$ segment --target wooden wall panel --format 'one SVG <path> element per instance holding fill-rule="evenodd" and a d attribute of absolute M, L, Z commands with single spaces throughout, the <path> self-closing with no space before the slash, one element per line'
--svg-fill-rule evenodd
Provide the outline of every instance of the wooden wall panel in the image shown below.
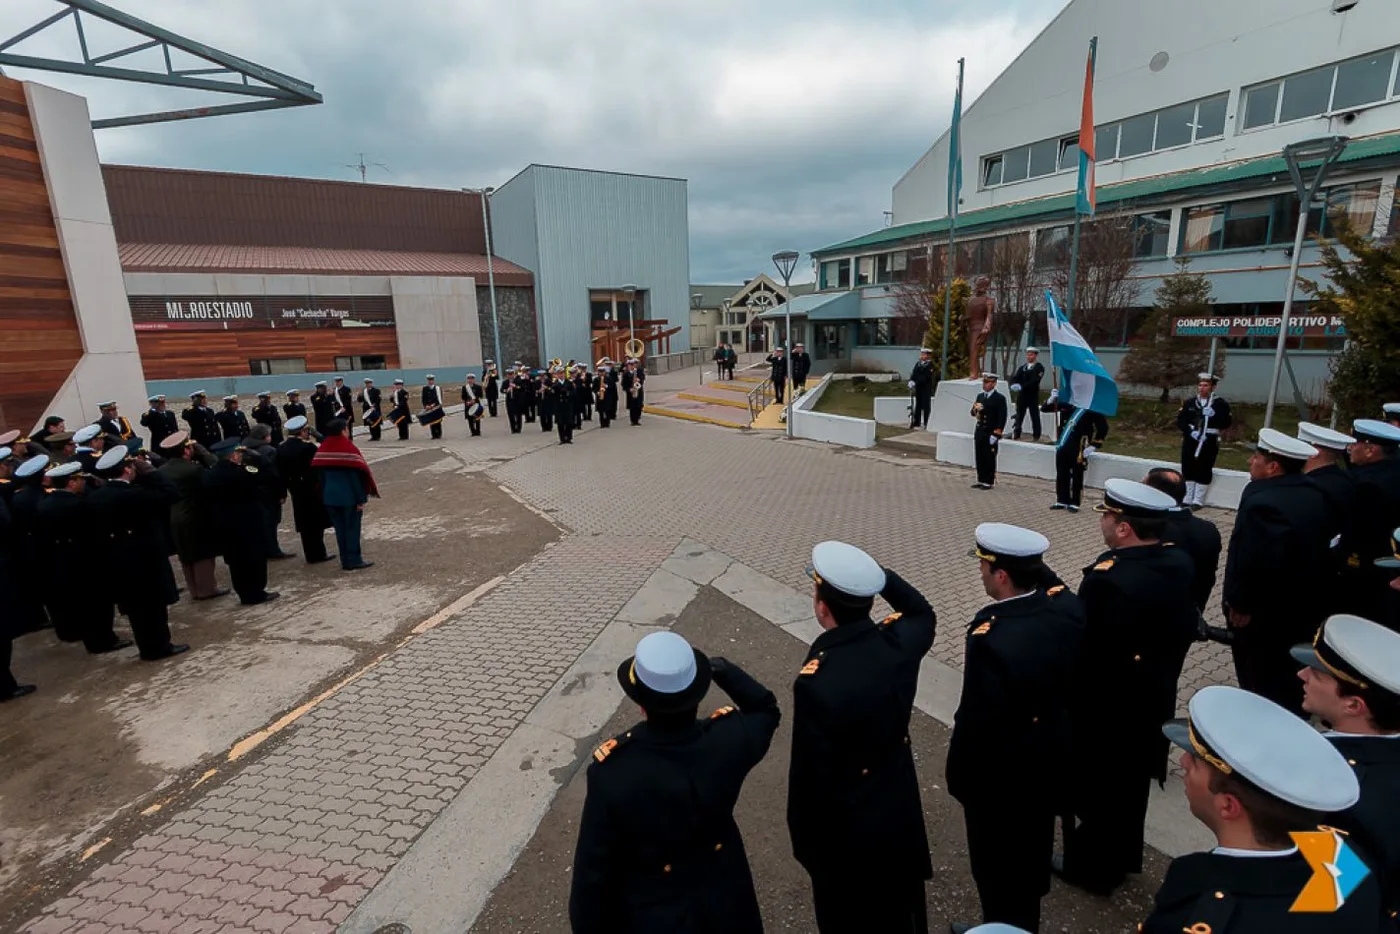
<path fill-rule="evenodd" d="M 313 329 L 245 329 L 169 331 L 138 331 L 136 336 L 146 378 L 152 380 L 250 375 L 249 360 L 269 358 L 305 358 L 307 372 L 330 372 L 335 370 L 335 356 L 381 355 L 386 357 L 386 368 L 397 368 L 400 361 L 394 328 L 368 328 L 358 329 L 318 328 Z M 292 385 L 296 383 L 296 375 L 288 375 Z"/>
<path fill-rule="evenodd" d="M 27 431 L 46 414 L 45 409 L 82 356 L 83 349 L 30 117 L 21 83 L 0 76 L 0 428 Z M 76 420 L 86 413 L 59 413 Z"/>

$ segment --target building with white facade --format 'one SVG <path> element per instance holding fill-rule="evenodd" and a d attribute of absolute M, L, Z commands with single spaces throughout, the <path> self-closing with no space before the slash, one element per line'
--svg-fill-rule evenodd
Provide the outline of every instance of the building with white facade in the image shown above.
<path fill-rule="evenodd" d="M 1077 177 L 1077 141 L 1086 53 L 1091 36 L 1099 36 L 1094 94 L 1099 217 L 1133 217 L 1135 263 L 1129 281 L 1135 296 L 1095 342 L 1106 365 L 1115 367 L 1160 282 L 1181 255 L 1210 279 L 1219 315 L 1267 317 L 1281 310 L 1299 207 L 1281 150 L 1289 142 L 1340 134 L 1351 140 L 1310 214 L 1310 232 L 1326 236 L 1341 215 L 1376 237 L 1396 235 L 1400 222 L 1394 194 L 1400 165 L 1400 8 L 1391 0 L 1181 0 L 1168 4 L 1134 0 L 1074 0 L 964 112 L 961 132 L 964 179 L 958 217 L 958 275 L 990 273 L 999 249 L 1028 253 L 1038 287 L 1066 257 Z M 949 135 L 945 133 L 892 187 L 892 226 L 815 251 L 819 293 L 853 311 L 848 291 L 859 293 L 858 318 L 841 319 L 851 338 L 848 360 L 908 368 L 917 349 L 891 343 L 901 328 L 879 324 L 895 316 L 893 295 L 927 260 L 946 265 Z M 1230 390 L 1235 398 L 1262 398 L 1272 362 L 1272 338 L 1242 337 L 1228 340 Z M 1318 396 L 1340 336 L 1291 337 L 1289 357 L 1304 395 Z M 1318 249 L 1310 242 L 1301 259 L 1303 277 L 1318 278 Z"/>

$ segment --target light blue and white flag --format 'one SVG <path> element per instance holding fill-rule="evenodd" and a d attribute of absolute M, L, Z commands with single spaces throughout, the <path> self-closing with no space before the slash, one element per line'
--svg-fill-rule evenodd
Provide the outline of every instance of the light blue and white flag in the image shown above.
<path fill-rule="evenodd" d="M 1118 390 L 1115 382 L 1083 338 L 1064 316 L 1054 299 L 1051 291 L 1046 289 L 1048 308 L 1048 330 L 1054 365 L 1062 370 L 1062 383 L 1059 398 L 1066 403 L 1107 416 L 1116 416 L 1118 404 Z"/>

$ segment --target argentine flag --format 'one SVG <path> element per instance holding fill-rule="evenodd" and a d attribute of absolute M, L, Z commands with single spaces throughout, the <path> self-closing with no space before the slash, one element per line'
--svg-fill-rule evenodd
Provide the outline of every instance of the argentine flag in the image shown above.
<path fill-rule="evenodd" d="M 1057 305 L 1050 290 L 1046 289 L 1048 308 L 1048 329 L 1054 366 L 1061 368 L 1063 377 L 1059 398 L 1071 405 L 1108 416 L 1116 416 L 1118 404 L 1118 390 L 1112 377 L 1099 361 L 1085 340 L 1069 323 Z"/>

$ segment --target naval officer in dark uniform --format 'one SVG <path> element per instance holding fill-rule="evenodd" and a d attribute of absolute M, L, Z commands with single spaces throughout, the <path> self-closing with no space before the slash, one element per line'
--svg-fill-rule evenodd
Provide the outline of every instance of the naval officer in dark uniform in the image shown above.
<path fill-rule="evenodd" d="M 258 401 L 252 410 L 252 418 L 255 424 L 267 425 L 270 432 L 270 440 L 273 445 L 280 445 L 283 440 L 283 418 L 271 401 L 271 393 L 267 391 L 262 391 L 256 394 Z"/>
<path fill-rule="evenodd" d="M 289 421 L 297 416 L 307 417 L 307 410 L 305 404 L 300 401 L 300 395 L 299 390 L 293 389 L 286 392 L 287 403 L 282 406 L 282 410 L 285 416 L 285 421 Z"/>
<path fill-rule="evenodd" d="M 1041 435 L 1040 404 L 1039 398 L 1040 388 L 1045 372 L 1044 365 L 1038 362 L 1038 348 L 1029 346 L 1026 350 L 1026 361 L 1013 374 L 1010 380 L 1012 391 L 1016 393 L 1016 406 L 1013 427 L 1013 440 L 1019 440 L 1022 435 L 1022 428 L 1025 416 L 1029 412 L 1031 423 L 1033 440 L 1039 442 Z"/>
<path fill-rule="evenodd" d="M 1209 487 L 1213 480 L 1213 468 L 1219 453 L 1219 434 L 1231 426 L 1232 416 L 1228 402 L 1214 393 L 1220 379 L 1211 373 L 1199 373 L 1198 378 L 1198 394 L 1185 400 L 1176 418 L 1178 430 L 1182 433 L 1181 472 L 1187 487 L 1185 505 L 1190 509 L 1198 509 L 1203 506 Z"/>
<path fill-rule="evenodd" d="M 329 393 L 327 382 L 318 380 L 314 385 L 310 403 L 313 413 L 313 419 L 316 434 L 321 435 L 325 434 L 327 424 L 336 417 L 335 413 L 339 401 Z"/>
<path fill-rule="evenodd" d="M 221 440 L 220 428 L 214 412 L 206 404 L 206 394 L 202 391 L 197 391 L 190 394 L 191 406 L 184 410 L 181 417 L 189 426 L 188 432 L 191 440 L 208 449 Z"/>
<path fill-rule="evenodd" d="M 1390 575 L 1378 572 L 1374 563 L 1375 558 L 1390 555 L 1390 532 L 1400 525 L 1400 428 L 1379 420 L 1361 419 L 1353 422 L 1351 433 L 1356 439 L 1348 453 L 1354 469 L 1355 487 L 1352 519 L 1342 538 L 1339 549 L 1343 564 L 1343 579 L 1348 610 L 1369 619 L 1384 621 Z"/>
<path fill-rule="evenodd" d="M 359 400 L 362 412 L 362 419 L 369 430 L 370 440 L 377 441 L 381 439 L 383 415 L 381 407 L 381 391 L 375 386 L 372 378 L 365 377 L 363 381 L 363 387 L 359 394 Z"/>
<path fill-rule="evenodd" d="M 1205 611 L 1217 580 L 1219 560 L 1223 550 L 1223 541 L 1218 527 L 1213 523 L 1194 514 L 1185 505 L 1186 485 L 1180 472 L 1176 468 L 1159 467 L 1150 469 L 1142 483 L 1173 497 L 1179 508 L 1168 518 L 1164 539 L 1185 550 L 1193 563 L 1192 595 L 1199 611 Z"/>
<path fill-rule="evenodd" d="M 1325 735 L 1352 767 L 1360 786 L 1360 800 L 1351 808 L 1330 816 L 1326 823 L 1348 833 L 1380 880 L 1384 912 L 1394 919 L 1400 911 L 1400 807 L 1400 693 L 1400 634 L 1381 625 L 1352 615 L 1332 615 L 1311 643 L 1295 647 L 1292 654 L 1303 667 L 1304 710 L 1327 724 Z"/>
<path fill-rule="evenodd" d="M 921 665 L 934 639 L 935 615 L 927 600 L 902 578 L 853 545 L 828 540 L 814 547 L 808 573 L 814 582 L 814 613 L 824 632 L 813 642 L 794 684 L 793 733 L 787 817 L 794 855 L 811 876 L 817 927 L 821 934 L 922 932 L 927 930 L 925 883 L 933 874 L 908 728 Z M 877 625 L 870 616 L 875 596 L 882 596 L 896 612 Z"/>
<path fill-rule="evenodd" d="M 931 349 L 925 347 L 920 349 L 919 359 L 913 366 L 908 381 L 908 387 L 911 392 L 911 419 L 910 430 L 916 430 L 927 427 L 936 380 L 933 368 Z"/>
<path fill-rule="evenodd" d="M 1188 854 L 1171 861 L 1152 912 L 1139 928 L 1143 934 L 1378 934 L 1382 928 L 1379 888 L 1373 874 L 1359 880 L 1366 868 L 1357 860 L 1341 860 L 1334 886 L 1346 894 L 1343 903 L 1333 911 L 1291 912 L 1291 908 L 1314 877 L 1314 869 L 1290 834 L 1319 832 L 1327 814 L 1349 809 L 1359 801 L 1358 781 L 1343 756 L 1309 725 L 1263 697 L 1237 688 L 1217 685 L 1204 688 L 1191 699 L 1188 719 L 1169 722 L 1161 729 L 1182 752 L 1186 798 L 1192 814 L 1213 833 L 1218 844 L 1212 851 Z M 1113 757 L 1115 736 L 1095 729 L 1102 756 Z M 1336 851 L 1335 838 L 1322 840 L 1330 858 Z"/>
<path fill-rule="evenodd" d="M 632 658 L 623 661 L 616 672 L 624 693 L 643 710 L 646 720 L 595 749 L 587 774 L 587 788 L 572 871 L 569 916 L 574 934 L 610 934 L 664 932 L 668 934 L 759 934 L 763 929 L 743 840 L 732 813 L 747 774 L 765 757 L 781 716 L 775 695 L 736 666 L 721 658 L 709 659 L 672 631 L 645 635 Z M 712 681 L 735 702 L 698 721 L 697 710 Z"/>
<path fill-rule="evenodd" d="M 163 440 L 179 431 L 177 416 L 167 409 L 166 396 L 156 395 L 148 398 L 149 410 L 140 417 L 140 424 L 150 432 L 150 444 L 148 450 L 159 451 Z"/>
<path fill-rule="evenodd" d="M 223 397 L 224 409 L 216 415 L 216 420 L 224 440 L 233 439 L 240 441 L 248 436 L 250 429 L 247 417 L 239 408 L 239 399 L 235 394 Z"/>
<path fill-rule="evenodd" d="M 995 483 L 996 475 L 997 448 L 1006 425 L 1008 408 L 1006 397 L 995 391 L 999 377 L 992 372 L 982 376 L 982 390 L 976 397 L 970 413 L 975 420 L 974 444 L 977 481 L 971 488 L 984 490 L 991 489 Z"/>
<path fill-rule="evenodd" d="M 972 556 L 979 558 L 982 587 L 994 601 L 976 614 L 967 629 L 963 684 L 949 745 L 946 773 L 948 792 L 963 805 L 972 875 L 978 889 L 984 922 L 1006 922 L 1034 932 L 1039 929 L 1041 898 L 1049 891 L 1056 816 L 1064 811 L 1066 789 L 1056 768 L 1044 774 L 1043 763 L 1065 760 L 1070 742 L 1069 699 L 1084 623 L 1077 601 L 1057 604 L 1040 586 L 1047 572 L 1042 557 L 1050 545 L 1045 536 L 1030 530 L 996 522 L 977 525 Z M 953 923 L 953 934 L 964 934 L 970 926 Z M 1040 773 L 1038 781 L 1026 782 L 1025 775 Z"/>
<path fill-rule="evenodd" d="M 1163 540 L 1166 523 L 1179 504 L 1169 495 L 1133 480 L 1111 479 L 1106 482 L 1103 502 L 1093 508 L 1100 513 L 1100 531 L 1108 549 L 1085 571 L 1079 592 L 1087 621 L 1070 706 L 1073 723 L 1093 726 L 1074 730 L 1072 760 L 1093 761 L 1105 736 L 1112 736 L 1115 754 L 1096 767 L 1093 781 L 1075 783 L 1073 806 L 1078 825 L 1065 827 L 1065 853 L 1053 867 L 1068 883 L 1107 896 L 1131 873 L 1142 872 L 1145 824 L 1151 781 L 1165 782 L 1168 749 L 1159 727 L 1175 714 L 1178 683 L 1185 657 L 1198 632 L 1198 612 L 1192 598 L 1193 564 L 1185 551 Z"/>
<path fill-rule="evenodd" d="M 1057 414 L 1059 427 L 1055 444 L 1056 482 L 1056 500 L 1049 509 L 1078 512 L 1081 504 L 1084 475 L 1087 470 L 1089 455 L 1095 453 L 1110 431 L 1105 415 L 1059 400 L 1059 390 L 1052 389 L 1046 402 L 1041 408 L 1042 412 Z"/>

